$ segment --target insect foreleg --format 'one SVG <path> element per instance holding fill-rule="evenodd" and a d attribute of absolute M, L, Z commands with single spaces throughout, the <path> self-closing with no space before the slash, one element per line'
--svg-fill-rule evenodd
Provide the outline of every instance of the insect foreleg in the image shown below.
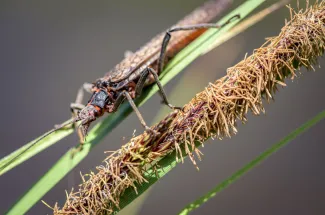
<path fill-rule="evenodd" d="M 240 15 L 235 15 L 229 19 L 224 23 L 221 25 L 216 24 L 212 23 L 204 23 L 191 25 L 181 26 L 177 26 L 173 27 L 167 31 L 163 39 L 159 58 L 158 63 L 158 73 L 160 74 L 164 66 L 164 61 L 167 47 L 169 42 L 171 38 L 171 34 L 172 32 L 181 31 L 194 30 L 212 28 L 221 28 L 225 26 L 230 23 L 233 19 L 239 19 L 240 17 Z"/>
<path fill-rule="evenodd" d="M 138 81 L 135 89 L 136 97 L 140 95 L 141 95 L 145 82 L 150 72 L 152 74 L 158 87 L 164 103 L 169 107 L 172 109 L 177 109 L 182 110 L 182 108 L 180 107 L 175 107 L 174 105 L 170 104 L 167 98 L 166 94 L 162 85 L 159 79 L 158 75 L 155 70 L 149 67 L 142 72 Z"/>
<path fill-rule="evenodd" d="M 70 106 L 72 112 L 74 113 L 75 110 L 82 110 L 85 106 L 85 105 L 77 103 L 71 103 Z"/>
<path fill-rule="evenodd" d="M 84 96 L 84 91 L 89 92 L 87 93 L 92 93 L 93 84 L 89 83 L 85 83 L 82 85 L 83 86 L 79 88 L 75 102 L 70 104 L 71 112 L 73 113 L 73 117 L 76 117 L 77 111 L 83 109 L 85 107 L 82 103 Z"/>
<path fill-rule="evenodd" d="M 89 83 L 85 83 L 79 88 L 75 102 L 70 104 L 70 108 L 72 113 L 72 118 L 76 118 L 78 115 L 78 111 L 82 110 L 85 106 L 82 103 L 84 96 L 84 91 L 91 93 L 92 93 L 93 84 Z M 81 150 L 83 146 L 85 137 L 84 136 L 80 128 L 77 127 L 77 123 L 75 122 L 73 125 L 77 130 L 78 135 L 80 144 L 79 145 L 77 149 L 78 150 L 73 151 L 72 156 L 76 153 L 76 152 Z"/>

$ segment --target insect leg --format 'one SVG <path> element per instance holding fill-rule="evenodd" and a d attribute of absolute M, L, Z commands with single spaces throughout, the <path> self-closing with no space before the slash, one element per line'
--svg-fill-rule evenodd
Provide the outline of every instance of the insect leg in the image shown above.
<path fill-rule="evenodd" d="M 82 110 L 85 106 L 85 105 L 78 103 L 71 103 L 70 106 L 72 112 L 74 112 L 74 110 Z"/>
<path fill-rule="evenodd" d="M 159 134 L 148 126 L 147 125 L 142 116 L 140 112 L 134 102 L 131 96 L 127 91 L 123 91 L 118 97 L 115 102 L 113 109 L 113 112 L 116 111 L 119 106 L 124 100 L 126 98 L 131 106 L 135 112 L 137 116 L 140 121 L 140 122 L 147 132 L 149 132 L 155 135 Z"/>
<path fill-rule="evenodd" d="M 177 26 L 173 27 L 167 31 L 163 39 L 162 45 L 158 62 L 158 73 L 160 74 L 164 66 L 164 62 L 166 51 L 166 49 L 171 38 L 171 33 L 177 31 L 181 31 L 194 30 L 208 28 L 221 28 L 225 26 L 230 23 L 233 19 L 239 19 L 241 15 L 237 14 L 229 19 L 224 23 L 221 25 L 210 23 L 204 23 L 192 25 L 182 26 Z"/>
<path fill-rule="evenodd" d="M 75 103 L 71 103 L 70 105 L 70 109 L 72 113 L 72 118 L 76 118 L 77 114 L 78 116 L 78 111 L 84 108 L 84 105 L 82 103 L 83 95 L 84 97 L 83 87 L 81 87 L 78 91 Z M 55 128 L 59 128 L 62 127 L 62 124 L 59 124 L 54 126 Z M 75 123 L 72 125 L 75 126 Z"/>
<path fill-rule="evenodd" d="M 160 91 L 160 93 L 163 99 L 163 101 L 166 105 L 172 109 L 177 109 L 182 110 L 182 108 L 180 107 L 175 107 L 174 105 L 170 104 L 167 98 L 166 94 L 162 85 L 159 79 L 157 72 L 153 69 L 149 67 L 148 67 L 141 74 L 135 89 L 136 97 L 140 95 L 141 95 L 145 82 L 150 72 L 152 74 L 158 87 Z"/>
<path fill-rule="evenodd" d="M 79 88 L 75 102 L 70 104 L 70 108 L 72 113 L 72 118 L 76 118 L 78 116 L 78 112 L 86 106 L 82 104 L 82 103 L 84 95 L 84 91 L 91 93 L 92 93 L 93 84 L 89 83 L 84 83 L 82 87 Z M 72 152 L 72 157 L 73 157 L 75 153 L 81 150 L 83 146 L 85 137 L 84 136 L 80 128 L 78 128 L 77 127 L 77 123 L 75 123 L 72 125 L 76 128 L 77 128 L 77 132 L 79 139 L 79 143 L 80 143 L 77 149 Z"/>
<path fill-rule="evenodd" d="M 84 91 L 89 92 L 87 93 L 92 93 L 93 84 L 89 83 L 84 83 L 80 89 L 78 91 L 77 95 L 76 100 L 75 102 L 70 104 L 71 112 L 74 113 L 73 117 L 75 117 L 77 113 L 76 111 L 79 110 L 83 109 L 85 107 L 82 103 L 84 95 Z"/>

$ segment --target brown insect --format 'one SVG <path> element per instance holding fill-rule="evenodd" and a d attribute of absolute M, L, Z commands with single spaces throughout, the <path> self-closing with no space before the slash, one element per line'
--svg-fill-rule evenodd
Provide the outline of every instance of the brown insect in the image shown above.
<path fill-rule="evenodd" d="M 123 101 L 127 99 L 146 131 L 156 134 L 156 132 L 148 127 L 133 100 L 140 95 L 144 87 L 154 83 L 158 85 L 164 103 L 172 109 L 182 109 L 169 103 L 164 90 L 159 80 L 159 76 L 165 64 L 181 50 L 187 45 L 203 33 L 209 28 L 220 28 L 228 24 L 234 19 L 240 18 L 239 14 L 234 16 L 221 25 L 209 23 L 229 2 L 228 0 L 215 0 L 207 2 L 202 6 L 198 8 L 176 24 L 166 31 L 156 36 L 149 42 L 134 53 L 127 52 L 124 60 L 107 73 L 101 78 L 92 84 L 85 83 L 78 93 L 76 103 L 72 103 L 71 107 L 74 117 L 66 123 L 57 126 L 41 137 L 27 148 L 20 154 L 12 160 L 9 163 L 26 151 L 39 141 L 55 131 L 67 125 L 81 121 L 78 131 L 80 139 L 80 149 L 91 123 L 106 112 L 111 113 L 115 112 Z M 82 105 L 83 89 L 91 93 L 91 97 L 86 105 Z"/>
<path fill-rule="evenodd" d="M 165 64 L 182 49 L 200 35 L 208 28 L 220 28 L 229 23 L 235 18 L 239 18 L 239 15 L 234 16 L 222 25 L 204 23 L 212 20 L 218 13 L 220 9 L 220 1 L 210 1 L 199 8 L 195 10 L 189 15 L 168 30 L 154 37 L 151 41 L 134 53 L 128 53 L 125 59 L 103 77 L 99 79 L 93 84 L 84 84 L 84 89 L 93 94 L 85 107 L 81 102 L 73 103 L 70 108 L 78 111 L 73 121 L 81 121 L 81 131 L 80 135 L 81 141 L 86 136 L 90 123 L 95 120 L 106 112 L 112 114 L 126 98 L 132 107 L 144 128 L 149 132 L 156 133 L 152 129 L 148 127 L 138 109 L 133 101 L 136 97 L 140 96 L 143 88 L 155 82 L 158 86 L 164 103 L 172 109 L 182 109 L 169 103 L 163 88 L 159 80 L 159 76 Z M 78 97 L 82 98 L 82 91 Z M 173 33 L 173 39 L 170 38 Z"/>

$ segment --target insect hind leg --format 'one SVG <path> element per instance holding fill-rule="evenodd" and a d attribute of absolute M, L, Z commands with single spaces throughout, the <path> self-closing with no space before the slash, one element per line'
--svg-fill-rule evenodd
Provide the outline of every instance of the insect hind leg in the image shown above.
<path fill-rule="evenodd" d="M 140 76 L 140 77 L 136 86 L 135 91 L 136 97 L 140 95 L 141 95 L 145 82 L 148 77 L 150 73 L 152 74 L 156 83 L 158 87 L 163 100 L 164 105 L 165 104 L 172 109 L 176 109 L 181 110 L 183 109 L 180 107 L 175 106 L 169 103 L 166 94 L 162 85 L 159 79 L 157 72 L 153 69 L 149 67 L 145 69 Z"/>
<path fill-rule="evenodd" d="M 170 28 L 172 29 L 167 30 L 162 42 L 160 54 L 158 61 L 158 73 L 160 74 L 163 69 L 164 65 L 165 56 L 167 47 L 169 42 L 171 38 L 171 34 L 172 32 L 181 31 L 196 30 L 200 29 L 217 28 L 221 28 L 225 26 L 235 19 L 239 19 L 241 15 L 237 14 L 228 19 L 226 22 L 221 25 L 212 23 L 204 23 L 191 25 L 181 26 L 177 26 Z"/>

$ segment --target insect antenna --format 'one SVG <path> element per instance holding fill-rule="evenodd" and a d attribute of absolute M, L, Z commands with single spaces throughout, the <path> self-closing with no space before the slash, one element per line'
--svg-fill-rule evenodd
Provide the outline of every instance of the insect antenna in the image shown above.
<path fill-rule="evenodd" d="M 37 143 L 49 135 L 62 128 L 66 126 L 76 122 L 80 120 L 79 117 L 75 117 L 77 118 L 73 118 L 68 121 L 57 126 L 44 134 L 36 140 L 34 142 L 21 152 L 6 163 L 2 166 L 0 168 L 0 172 L 8 166 L 19 157 L 31 148 Z"/>

